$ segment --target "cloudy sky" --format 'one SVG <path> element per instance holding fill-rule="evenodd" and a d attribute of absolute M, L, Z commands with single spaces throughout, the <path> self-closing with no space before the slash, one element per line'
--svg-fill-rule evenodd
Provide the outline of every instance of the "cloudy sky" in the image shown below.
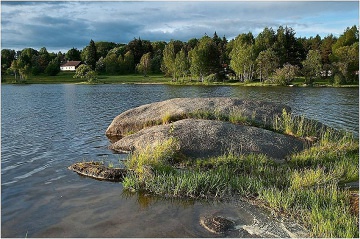
<path fill-rule="evenodd" d="M 80 49 L 89 44 L 90 39 L 97 41 L 109 41 L 117 43 L 127 43 L 133 39 L 138 38 L 154 41 L 159 40 L 167 41 L 174 39 L 186 41 L 192 38 L 201 38 L 205 33 L 211 36 L 216 31 L 220 37 L 225 36 L 229 39 L 236 37 L 240 33 L 252 32 L 255 36 L 266 27 L 272 27 L 275 31 L 280 25 L 293 27 L 298 37 L 309 37 L 318 34 L 322 37 L 332 34 L 338 36 L 348 27 L 359 24 L 359 1 L 319 1 L 315 2 L 305 1 L 232 1 L 223 2 L 219 1 L 188 1 L 184 2 L 166 1 L 157 2 L 151 1 L 140 2 L 136 1 L 62 1 L 36 2 L 1 1 L 1 49 L 7 48 L 19 50 L 28 47 L 39 49 L 44 46 L 50 51 L 61 51 L 65 52 L 73 47 Z"/>

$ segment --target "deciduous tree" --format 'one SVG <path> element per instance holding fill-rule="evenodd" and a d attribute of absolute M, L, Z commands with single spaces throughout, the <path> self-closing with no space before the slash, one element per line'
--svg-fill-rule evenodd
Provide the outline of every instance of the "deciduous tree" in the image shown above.
<path fill-rule="evenodd" d="M 312 84 L 315 78 L 320 76 L 320 75 L 322 68 L 321 59 L 321 55 L 319 51 L 317 50 L 310 50 L 307 55 L 306 59 L 302 62 L 303 67 L 302 71 L 304 76 L 305 76 L 305 84 Z"/>
<path fill-rule="evenodd" d="M 233 48 L 230 54 L 231 62 L 230 60 L 230 65 L 237 75 L 240 81 L 252 81 L 254 76 L 255 70 L 255 62 L 256 58 L 255 49 L 253 44 L 253 40 L 250 36 L 245 34 L 240 34 L 235 40 L 233 44 Z"/>
<path fill-rule="evenodd" d="M 163 62 L 162 71 L 167 75 L 168 75 L 172 76 L 173 80 L 176 80 L 176 68 L 175 61 L 176 55 L 181 49 L 179 46 L 178 42 L 171 40 L 165 47 L 163 53 Z"/>
<path fill-rule="evenodd" d="M 138 71 L 143 73 L 145 77 L 146 75 L 147 77 L 147 73 L 150 71 L 151 67 L 151 53 L 149 52 L 145 54 L 141 57 L 140 62 L 137 66 L 137 69 Z"/>
<path fill-rule="evenodd" d="M 190 64 L 190 71 L 193 76 L 198 77 L 203 81 L 204 77 L 211 74 L 217 73 L 221 67 L 220 62 L 220 54 L 216 45 L 210 37 L 204 35 L 200 40 L 198 45 L 194 49 L 189 52 Z"/>
<path fill-rule="evenodd" d="M 181 51 L 176 54 L 175 62 L 176 68 L 176 77 L 180 77 L 181 76 L 184 80 L 187 75 L 188 75 L 190 66 L 189 63 L 188 59 L 186 55 L 186 54 L 184 47 Z"/>
<path fill-rule="evenodd" d="M 260 52 L 256 60 L 257 72 L 260 79 L 260 81 L 268 80 L 270 75 L 276 70 L 279 65 L 279 61 L 274 51 L 271 48 Z"/>

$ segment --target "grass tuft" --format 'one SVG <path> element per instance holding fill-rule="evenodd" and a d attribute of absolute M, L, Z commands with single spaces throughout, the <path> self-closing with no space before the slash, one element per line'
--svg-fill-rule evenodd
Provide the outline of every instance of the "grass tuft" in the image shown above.
<path fill-rule="evenodd" d="M 359 237 L 358 223 L 358 217 L 353 211 L 351 203 L 351 194 L 349 190 L 340 187 L 343 183 L 359 180 L 359 142 L 351 135 L 328 130 L 324 130 L 312 147 L 292 155 L 287 163 L 281 164 L 275 163 L 264 155 L 257 155 L 253 154 L 240 156 L 229 154 L 214 158 L 193 160 L 181 158 L 181 165 L 186 167 L 180 170 L 173 167 L 174 163 L 180 163 L 178 153 L 179 149 L 177 140 L 173 138 L 152 148 L 148 147 L 133 154 L 128 158 L 127 167 L 133 171 L 127 175 L 123 182 L 124 188 L 133 191 L 142 191 L 168 197 L 207 198 L 219 198 L 236 197 L 252 199 L 269 208 L 275 212 L 291 216 L 309 229 L 311 237 Z M 295 125 L 291 132 L 299 132 Z M 209 116 L 199 112 L 200 115 Z"/>

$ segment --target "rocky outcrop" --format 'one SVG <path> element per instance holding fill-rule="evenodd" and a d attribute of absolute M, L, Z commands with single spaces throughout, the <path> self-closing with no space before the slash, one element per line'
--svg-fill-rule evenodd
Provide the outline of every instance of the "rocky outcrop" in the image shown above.
<path fill-rule="evenodd" d="M 179 141 L 180 151 L 183 155 L 193 158 L 200 158 L 213 157 L 231 153 L 236 155 L 253 153 L 258 154 L 264 154 L 275 159 L 284 159 L 292 153 L 304 149 L 304 142 L 294 137 L 281 134 L 260 128 L 250 126 L 238 125 L 227 122 L 212 120 L 184 119 L 168 124 L 149 127 L 131 135 L 124 137 L 110 146 L 110 149 L 122 152 L 128 152 L 143 148 L 147 146 L 155 146 L 160 143 L 173 137 Z"/>
<path fill-rule="evenodd" d="M 159 102 L 143 105 L 129 110 L 122 113 L 115 118 L 106 130 L 106 135 L 109 137 L 117 136 L 124 137 L 130 133 L 134 133 L 146 127 L 168 123 L 187 118 L 198 118 L 213 119 L 227 121 L 233 116 L 243 118 L 239 120 L 251 121 L 253 125 L 258 125 L 262 127 L 271 126 L 274 116 L 282 114 L 283 109 L 290 113 L 291 108 L 285 105 L 262 101 L 244 100 L 237 98 L 230 98 L 218 97 L 216 98 L 177 98 Z"/>

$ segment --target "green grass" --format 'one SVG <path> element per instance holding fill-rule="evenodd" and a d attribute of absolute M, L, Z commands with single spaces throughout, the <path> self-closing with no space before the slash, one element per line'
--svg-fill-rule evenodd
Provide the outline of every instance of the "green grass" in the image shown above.
<path fill-rule="evenodd" d="M 108 75 L 102 75 L 98 76 L 99 81 L 103 83 L 110 84 L 143 84 L 161 84 L 168 83 L 172 80 L 171 79 L 170 77 L 165 77 L 164 75 L 160 74 L 151 74 L 145 77 L 143 75 L 139 74 L 134 74 L 130 75 L 116 75 L 112 76 Z"/>
<path fill-rule="evenodd" d="M 75 79 L 73 78 L 74 72 L 60 72 L 58 75 L 54 76 L 48 76 L 44 74 L 42 74 L 35 76 L 31 76 L 24 82 L 27 84 L 50 84 L 69 83 L 79 83 L 83 81 L 84 80 L 79 79 Z M 1 82 L 9 83 L 13 83 L 14 81 L 14 77 L 12 76 L 4 76 L 4 80 Z"/>
<path fill-rule="evenodd" d="M 275 212 L 292 217 L 309 229 L 311 237 L 359 237 L 358 218 L 350 211 L 350 191 L 339 186 L 345 182 L 355 181 L 359 180 L 359 141 L 346 134 L 333 134 L 325 131 L 318 142 L 313 147 L 293 155 L 287 163 L 279 164 L 263 155 L 254 155 L 238 156 L 229 154 L 220 157 L 196 160 L 192 159 L 175 158 L 179 149 L 176 139 L 172 139 L 153 148 L 147 148 L 130 156 L 128 166 L 134 171 L 126 177 L 123 184 L 126 189 L 133 191 L 142 191 L 167 197 L 204 198 L 210 199 L 214 198 L 223 199 L 229 197 L 251 200 L 270 209 Z M 174 165 L 181 166 L 178 170 Z"/>
<path fill-rule="evenodd" d="M 245 82 L 233 81 L 207 82 L 201 82 L 194 80 L 182 80 L 175 82 L 171 81 L 171 77 L 167 77 L 162 74 L 150 74 L 145 77 L 141 74 L 129 74 L 127 75 L 98 75 L 98 80 L 95 84 L 158 84 L 181 85 L 211 85 L 218 86 L 216 85 L 239 86 L 249 86 L 253 87 L 258 86 L 258 87 L 265 86 L 270 87 L 279 85 L 256 81 L 244 83 Z M 49 76 L 42 74 L 35 76 L 29 76 L 27 80 L 23 83 L 28 84 L 54 84 L 73 83 L 82 84 L 87 83 L 82 79 L 73 79 L 74 72 L 61 72 L 55 76 Z M 350 85 L 333 85 L 328 82 L 328 80 L 321 79 L 317 79 L 312 86 L 344 87 L 358 87 L 358 84 Z M 10 84 L 14 83 L 14 76 L 4 75 L 2 78 L 2 83 L 6 83 Z M 303 86 L 304 81 L 303 77 L 297 77 L 291 84 L 295 86 Z"/>
<path fill-rule="evenodd" d="M 146 77 L 142 75 L 138 74 L 132 74 L 130 75 L 119 75 L 115 76 L 109 75 L 98 75 L 98 80 L 95 84 L 133 84 L 137 83 L 140 84 L 142 83 L 147 84 L 166 83 L 170 82 L 171 78 L 165 77 L 161 74 L 152 74 Z M 52 84 L 75 83 L 87 83 L 82 79 L 73 79 L 74 72 L 61 72 L 55 76 L 49 76 L 42 74 L 35 76 L 31 76 L 23 83 L 28 84 Z M 2 83 L 14 83 L 14 76 L 3 76 Z"/>

